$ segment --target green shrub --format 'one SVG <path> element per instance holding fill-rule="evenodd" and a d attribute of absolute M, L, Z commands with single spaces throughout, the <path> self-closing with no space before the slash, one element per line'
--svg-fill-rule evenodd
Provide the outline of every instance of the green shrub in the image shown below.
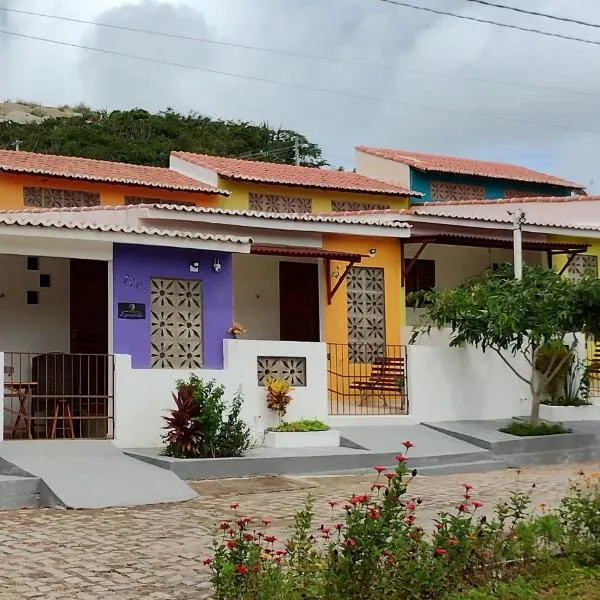
<path fill-rule="evenodd" d="M 278 432 L 310 432 L 327 431 L 330 429 L 328 425 L 319 420 L 314 419 L 312 420 L 302 420 L 290 422 L 285 422 L 276 427 L 269 428 L 269 431 Z"/>
<path fill-rule="evenodd" d="M 181 458 L 200 458 L 233 457 L 242 456 L 250 446 L 251 440 L 249 428 L 240 418 L 241 407 L 243 399 L 240 390 L 235 394 L 229 408 L 224 401 L 225 388 L 214 380 L 204 381 L 193 375 L 187 380 L 177 382 L 177 395 L 173 394 L 177 406 L 165 417 L 167 433 L 162 437 L 166 444 L 163 455 Z"/>
<path fill-rule="evenodd" d="M 528 422 L 518 421 L 513 421 L 505 427 L 501 428 L 500 431 L 511 435 L 524 437 L 533 436 L 539 436 L 563 434 L 572 432 L 571 430 L 566 428 L 560 423 L 548 423 L 542 421 L 535 425 Z"/>

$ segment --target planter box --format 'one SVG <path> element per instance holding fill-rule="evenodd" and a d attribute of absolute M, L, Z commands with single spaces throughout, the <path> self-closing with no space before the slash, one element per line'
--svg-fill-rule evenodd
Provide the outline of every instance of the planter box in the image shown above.
<path fill-rule="evenodd" d="M 309 432 L 267 432 L 264 441 L 263 446 L 273 448 L 291 448 L 324 447 L 339 447 L 340 443 L 340 435 L 339 431 L 333 430 Z"/>
<path fill-rule="evenodd" d="M 540 405 L 540 417 L 545 420 L 555 422 L 583 421 L 588 420 L 600 420 L 600 406 L 596 405 L 578 406 L 554 406 Z"/>

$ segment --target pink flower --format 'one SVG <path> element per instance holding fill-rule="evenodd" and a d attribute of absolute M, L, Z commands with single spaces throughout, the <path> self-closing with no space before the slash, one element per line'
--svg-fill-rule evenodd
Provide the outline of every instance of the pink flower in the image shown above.
<path fill-rule="evenodd" d="M 356 542 L 355 540 L 351 538 L 347 538 L 344 542 L 344 544 L 348 547 L 354 547 L 356 546 Z"/>
<path fill-rule="evenodd" d="M 376 482 L 371 486 L 371 490 L 379 490 L 386 487 L 385 484 Z"/>
<path fill-rule="evenodd" d="M 456 540 L 452 538 L 450 538 L 447 540 L 447 544 L 451 546 L 456 545 Z"/>
<path fill-rule="evenodd" d="M 270 535 L 269 536 L 265 536 L 264 538 L 266 542 L 272 544 L 276 542 L 277 540 L 278 539 L 274 536 Z"/>
<path fill-rule="evenodd" d="M 239 508 L 239 503 L 231 503 L 230 505 L 230 509 L 234 510 L 238 510 L 236 509 Z"/>
<path fill-rule="evenodd" d="M 394 479 L 397 476 L 393 473 L 388 472 L 383 475 L 390 481 Z"/>
<path fill-rule="evenodd" d="M 261 522 L 265 527 L 271 524 L 271 521 L 267 519 L 262 519 Z"/>
<path fill-rule="evenodd" d="M 413 447 L 414 447 L 414 445 L 411 441 L 407 440 L 407 441 L 402 442 L 402 444 L 407 450 Z"/>
<path fill-rule="evenodd" d="M 476 500 L 475 500 L 473 501 L 472 502 L 472 506 L 476 509 L 480 508 L 484 506 L 484 503 L 480 501 Z"/>
<path fill-rule="evenodd" d="M 338 502 L 333 500 L 329 500 L 328 503 L 332 509 L 337 505 L 338 505 Z"/>
<path fill-rule="evenodd" d="M 344 527 L 345 526 L 341 523 L 337 523 L 335 526 L 335 528 L 339 531 L 341 531 Z"/>
<path fill-rule="evenodd" d="M 415 519 L 413 515 L 407 515 L 403 520 L 403 521 L 406 525 L 411 526 L 414 524 Z"/>
<path fill-rule="evenodd" d="M 367 503 L 369 500 L 369 496 L 365 494 L 360 494 L 362 495 L 355 495 L 349 500 L 350 504 L 354 505 Z"/>
<path fill-rule="evenodd" d="M 447 550 L 438 547 L 437 549 L 436 547 L 435 554 L 438 556 L 444 556 L 448 554 Z"/>
<path fill-rule="evenodd" d="M 229 522 L 225 521 L 220 523 L 219 528 L 220 530 L 225 531 L 229 529 L 230 527 L 230 526 Z"/>
<path fill-rule="evenodd" d="M 382 466 L 375 466 L 374 469 L 378 474 L 380 474 L 386 470 L 386 468 Z"/>
<path fill-rule="evenodd" d="M 404 455 L 400 454 L 399 454 L 395 456 L 395 460 L 399 463 L 405 462 L 406 461 L 406 457 Z"/>
<path fill-rule="evenodd" d="M 457 506 L 458 513 L 468 513 L 469 511 L 467 505 L 463 503 L 462 503 Z"/>
<path fill-rule="evenodd" d="M 211 558 L 205 558 L 203 561 L 203 565 L 208 566 L 212 564 L 213 563 L 213 559 Z"/>
<path fill-rule="evenodd" d="M 467 492 L 473 489 L 473 486 L 471 484 L 465 483 L 464 482 L 463 487 Z"/>
<path fill-rule="evenodd" d="M 381 518 L 381 515 L 379 511 L 374 509 L 370 509 L 368 512 L 368 517 L 375 520 Z"/>
<path fill-rule="evenodd" d="M 407 510 L 412 512 L 412 511 L 416 510 L 417 506 L 415 502 L 409 501 L 411 502 L 407 502 L 406 505 Z"/>

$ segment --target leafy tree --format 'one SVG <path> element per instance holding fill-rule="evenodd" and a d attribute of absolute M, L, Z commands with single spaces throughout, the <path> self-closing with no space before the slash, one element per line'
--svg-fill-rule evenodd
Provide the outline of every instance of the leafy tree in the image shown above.
<path fill-rule="evenodd" d="M 428 291 L 416 300 L 425 310 L 424 317 L 413 333 L 410 343 L 414 343 L 421 335 L 429 333 L 433 327 L 451 329 L 451 347 L 471 344 L 485 352 L 489 350 L 496 352 L 518 378 L 529 386 L 532 399 L 531 424 L 539 423 L 540 402 L 549 385 L 571 357 L 577 345 L 577 331 L 597 339 L 600 333 L 600 280 L 586 277 L 578 281 L 572 281 L 547 268 L 524 266 L 522 280 L 514 279 L 512 266 L 508 265 L 495 271 L 489 270 L 453 289 Z M 522 356 L 529 366 L 527 372 L 521 372 L 508 360 L 507 355 Z M 569 352 L 551 352 L 549 360 L 540 361 L 542 354 L 548 355 L 547 348 L 568 345 Z M 542 371 L 535 370 L 542 362 L 544 366 Z"/>
<path fill-rule="evenodd" d="M 141 109 L 121 111 L 96 111 L 80 106 L 73 109 L 83 113 L 79 116 L 49 118 L 38 123 L 0 122 L 0 148 L 9 147 L 17 140 L 21 140 L 20 149 L 26 151 L 66 155 L 155 166 L 168 166 L 170 152 L 176 150 L 236 157 L 241 157 L 290 164 L 295 162 L 294 142 L 297 138 L 301 165 L 319 167 L 327 164 L 319 147 L 295 131 L 280 128 L 274 129 L 266 123 L 254 124 L 248 122 L 214 119 L 195 113 L 184 115 L 170 109 L 154 114 Z"/>

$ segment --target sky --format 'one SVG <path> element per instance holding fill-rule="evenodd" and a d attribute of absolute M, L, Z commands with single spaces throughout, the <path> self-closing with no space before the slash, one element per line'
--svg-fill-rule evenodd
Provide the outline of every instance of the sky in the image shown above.
<path fill-rule="evenodd" d="M 600 45 L 585 44 L 519 32 L 423 12 L 373 0 L 0 0 L 0 8 L 16 9 L 178 34 L 217 41 L 315 55 L 347 62 L 319 60 L 157 36 L 0 11 L 0 30 L 104 49 L 250 77 L 238 78 L 199 70 L 144 62 L 0 33 L 0 98 L 24 99 L 50 105 L 85 103 L 93 107 L 110 109 L 140 107 L 155 111 L 169 107 L 182 112 L 194 111 L 214 117 L 266 123 L 299 131 L 321 146 L 331 165 L 354 166 L 354 146 L 361 144 L 513 162 L 557 174 L 600 192 Z M 600 41 L 600 29 L 566 24 L 481 6 L 464 0 L 412 0 L 416 4 Z M 600 24 L 599 0 L 504 0 L 509 4 Z M 309 90 L 306 86 L 348 93 L 351 97 Z M 268 79 L 297 85 L 293 88 L 251 79 Z"/>

